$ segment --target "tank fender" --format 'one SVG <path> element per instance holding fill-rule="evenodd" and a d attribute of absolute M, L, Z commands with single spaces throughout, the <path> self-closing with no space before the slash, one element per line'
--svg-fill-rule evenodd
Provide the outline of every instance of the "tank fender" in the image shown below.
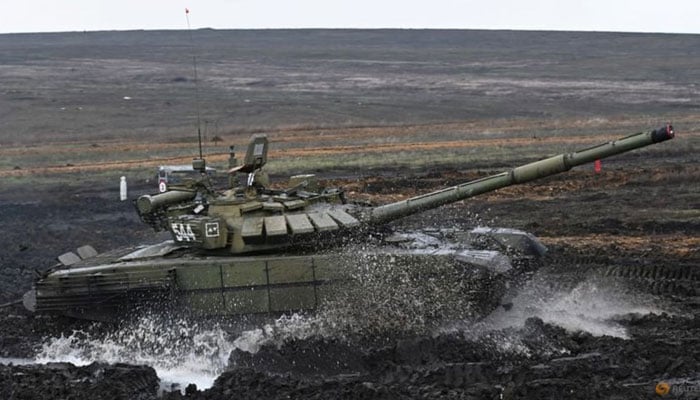
<path fill-rule="evenodd" d="M 491 245 L 496 244 L 503 250 L 515 251 L 525 256 L 531 256 L 540 257 L 546 254 L 547 248 L 537 237 L 530 233 L 516 229 L 503 228 L 477 227 L 469 232 L 468 238 L 471 243 L 476 245 L 481 244 Z"/>
<path fill-rule="evenodd" d="M 455 254 L 455 259 L 461 262 L 464 262 L 489 270 L 498 274 L 503 274 L 513 269 L 512 265 L 509 258 L 500 252 L 491 250 L 476 250 L 466 249 L 468 250 L 463 250 Z"/>

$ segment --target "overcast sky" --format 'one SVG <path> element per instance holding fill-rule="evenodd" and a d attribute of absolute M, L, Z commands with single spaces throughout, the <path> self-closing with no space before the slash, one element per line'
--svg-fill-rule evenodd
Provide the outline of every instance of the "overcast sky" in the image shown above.
<path fill-rule="evenodd" d="M 190 9 L 189 17 L 192 28 L 208 27 L 222 29 L 275 28 L 426 28 L 563 30 L 700 33 L 700 0 L 421 0 L 187 0 L 4 0 L 0 17 L 0 33 L 103 30 L 162 29 L 186 29 L 185 7 Z"/>

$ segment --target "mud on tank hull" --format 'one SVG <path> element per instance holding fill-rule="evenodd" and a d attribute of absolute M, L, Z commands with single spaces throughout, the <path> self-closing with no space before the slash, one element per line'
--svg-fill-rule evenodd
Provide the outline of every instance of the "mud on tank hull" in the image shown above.
<path fill-rule="evenodd" d="M 263 167 L 266 163 L 268 141 L 266 135 L 253 134 L 242 165 L 238 165 L 231 153 L 229 174 L 247 174 L 245 186 L 233 179 L 228 190 L 215 190 L 204 177 L 162 194 L 141 196 L 135 201 L 140 218 L 156 231 L 169 230 L 175 242 L 99 255 L 92 249 L 79 248 L 77 255 L 59 257 L 63 265 L 42 274 L 24 300 L 27 309 L 94 319 L 113 319 L 132 314 L 132 309 L 148 308 L 163 309 L 177 308 L 195 315 L 269 315 L 353 304 L 359 319 L 387 304 L 389 312 L 423 304 L 444 304 L 443 308 L 429 309 L 418 318 L 448 315 L 452 308 L 477 317 L 497 305 L 504 288 L 529 269 L 527 259 L 544 253 L 544 248 L 533 236 L 517 231 L 484 229 L 469 231 L 426 230 L 390 236 L 385 233 L 393 221 L 513 185 L 522 184 L 564 172 L 584 164 L 672 139 L 676 133 L 670 123 L 658 129 L 638 133 L 577 151 L 551 156 L 496 174 L 376 207 L 360 202 L 348 202 L 341 188 L 321 188 L 312 176 L 293 176 L 285 189 L 271 189 Z M 193 169 L 205 172 L 205 162 L 202 158 L 193 160 Z M 341 249 L 331 253 L 317 253 L 318 245 L 332 247 Z M 306 247 L 296 248 L 297 240 L 311 244 Z"/>
<path fill-rule="evenodd" d="M 36 281 L 33 290 L 25 294 L 25 307 L 34 312 L 60 315 L 93 320 L 116 320 L 143 310 L 162 312 L 172 309 L 197 317 L 252 315 L 278 316 L 285 313 L 314 310 L 360 298 L 367 302 L 370 297 L 389 301 L 398 294 L 415 290 L 418 286 L 424 293 L 427 280 L 435 284 L 433 296 L 447 290 L 469 308 L 460 310 L 473 318 L 488 313 L 498 305 L 505 289 L 512 280 L 519 280 L 534 267 L 533 261 L 547 250 L 534 236 L 524 232 L 508 229 L 477 228 L 471 231 L 437 230 L 394 234 L 383 239 L 379 244 L 326 253 L 275 255 L 237 256 L 208 255 L 182 248 L 171 241 L 149 246 L 131 247 L 100 254 L 90 251 L 84 259 L 75 255 L 69 265 L 60 265 L 48 271 Z"/>

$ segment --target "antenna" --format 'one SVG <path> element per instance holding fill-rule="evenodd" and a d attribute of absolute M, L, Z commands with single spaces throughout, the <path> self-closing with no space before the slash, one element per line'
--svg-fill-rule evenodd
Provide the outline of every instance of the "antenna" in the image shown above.
<path fill-rule="evenodd" d="M 189 18 L 189 9 L 185 7 L 185 12 L 189 37 L 190 43 L 192 50 L 193 67 L 194 73 L 196 113 L 197 119 L 197 128 L 198 138 L 199 156 L 198 160 L 193 161 L 193 168 L 203 173 L 206 171 L 205 162 L 203 158 L 202 144 L 201 123 L 200 100 L 196 58 L 195 49 Z"/>

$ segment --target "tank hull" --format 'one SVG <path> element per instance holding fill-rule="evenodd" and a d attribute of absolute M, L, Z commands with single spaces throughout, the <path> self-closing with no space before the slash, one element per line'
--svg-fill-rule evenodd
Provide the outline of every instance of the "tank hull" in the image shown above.
<path fill-rule="evenodd" d="M 312 253 L 308 255 L 209 256 L 179 247 L 171 241 L 152 246 L 127 248 L 91 257 L 71 265 L 54 268 L 37 280 L 25 303 L 32 311 L 95 320 L 115 320 L 139 310 L 155 310 L 159 312 L 172 309 L 197 317 L 256 315 L 279 315 L 287 313 L 314 311 L 338 299 L 339 294 L 347 294 L 352 285 L 364 285 L 359 271 L 366 271 L 369 265 L 376 273 L 387 267 L 387 274 L 395 273 L 391 266 L 400 266 L 416 277 L 425 277 L 446 266 L 456 271 L 455 279 L 473 295 L 481 290 L 479 282 L 489 283 L 489 291 L 497 277 L 510 279 L 519 274 L 519 263 L 499 253 L 473 249 L 463 243 L 440 243 L 436 237 L 423 235 L 421 239 L 430 238 L 429 243 L 420 245 L 402 239 L 395 243 L 366 247 L 361 251 L 336 252 L 325 254 Z M 398 288 L 389 277 L 377 291 L 390 291 Z M 487 302 L 497 304 L 499 295 L 489 294 Z M 534 237 L 526 234 L 526 247 L 533 247 Z M 478 261 L 484 254 L 488 257 L 482 262 Z M 535 248 L 544 248 L 536 242 Z"/>
<path fill-rule="evenodd" d="M 93 265 L 83 265 L 53 272 L 35 284 L 36 312 L 61 314 L 88 319 L 111 319 L 133 308 L 153 307 L 164 308 L 176 305 L 194 315 L 202 316 L 267 313 L 282 313 L 286 311 L 316 309 L 321 302 L 331 277 L 328 257 L 282 256 L 258 258 L 238 257 L 225 257 L 214 259 L 192 259 L 188 258 L 123 261 Z"/>

